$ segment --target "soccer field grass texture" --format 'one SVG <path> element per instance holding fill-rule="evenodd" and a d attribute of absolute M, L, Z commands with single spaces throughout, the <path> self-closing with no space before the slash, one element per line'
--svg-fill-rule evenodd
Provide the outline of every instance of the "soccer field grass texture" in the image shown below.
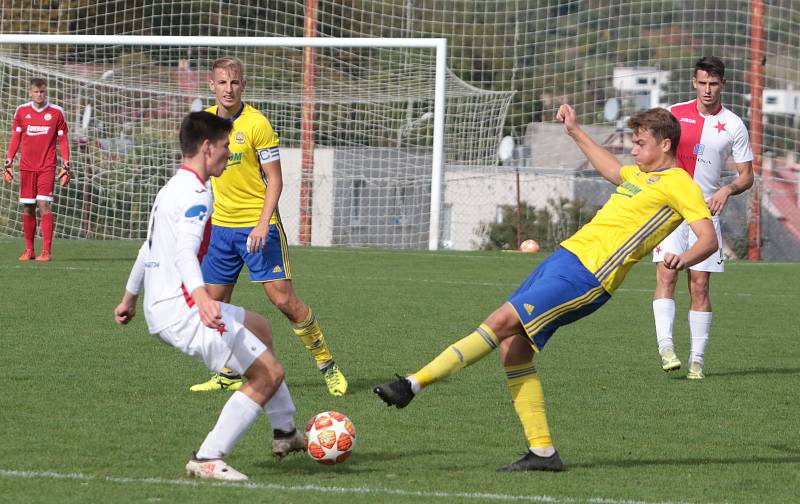
<path fill-rule="evenodd" d="M 508 295 L 544 255 L 292 248 L 296 291 L 316 310 L 335 356 L 350 380 L 351 390 L 344 398 L 329 397 L 312 360 L 258 286 L 243 280 L 234 293 L 234 302 L 267 315 L 274 323 L 276 348 L 298 407 L 297 424 L 322 411 L 336 408 L 352 418 L 359 433 L 354 457 L 338 467 L 323 467 L 299 453 L 279 463 L 269 456 L 270 428 L 260 420 L 227 460 L 251 478 L 248 484 L 199 483 L 182 477 L 183 465 L 215 421 L 228 393 L 191 394 L 187 387 L 208 377 L 205 369 L 147 334 L 141 312 L 129 327 L 117 327 L 110 316 L 121 295 L 138 242 L 56 242 L 51 264 L 19 263 L 20 240 L 0 241 L 2 368 L 5 383 L 0 394 L 0 502 L 172 502 L 215 503 L 236 500 L 283 502 L 461 502 L 644 503 L 799 502 L 800 474 L 800 353 L 797 305 L 800 298 L 800 265 L 733 263 L 712 279 L 713 324 L 704 381 L 686 381 L 684 370 L 665 375 L 658 365 L 651 310 L 654 269 L 649 263 L 636 266 L 621 289 L 601 311 L 559 331 L 536 361 L 543 381 L 552 435 L 568 470 L 560 474 L 536 473 L 496 474 L 495 469 L 520 457 L 526 446 L 495 354 L 423 392 L 405 410 L 388 409 L 371 391 L 372 385 L 419 368 L 452 341 L 465 335 Z M 681 276 L 677 304 L 676 349 L 684 364 L 688 353 L 686 276 Z"/>

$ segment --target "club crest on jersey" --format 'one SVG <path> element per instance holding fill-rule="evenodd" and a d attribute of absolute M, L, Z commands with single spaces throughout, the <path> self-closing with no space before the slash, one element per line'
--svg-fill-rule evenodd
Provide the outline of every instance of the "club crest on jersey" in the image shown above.
<path fill-rule="evenodd" d="M 192 219 L 196 219 L 199 221 L 203 221 L 208 213 L 208 208 L 204 205 L 196 205 L 189 208 L 185 213 L 185 217 Z"/>
<path fill-rule="evenodd" d="M 237 132 L 235 135 L 234 142 L 237 144 L 244 144 L 246 139 L 245 133 L 241 132 Z"/>
<path fill-rule="evenodd" d="M 52 115 L 49 113 L 48 113 L 44 115 L 44 119 L 47 121 L 48 121 L 52 119 Z"/>
<path fill-rule="evenodd" d="M 698 156 L 703 154 L 705 146 L 703 145 L 705 144 L 696 144 L 693 149 L 693 153 Z"/>

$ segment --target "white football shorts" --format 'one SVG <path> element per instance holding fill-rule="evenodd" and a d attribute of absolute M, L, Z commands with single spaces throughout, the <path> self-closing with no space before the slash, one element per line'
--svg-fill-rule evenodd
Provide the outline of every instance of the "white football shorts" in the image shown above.
<path fill-rule="evenodd" d="M 219 372 L 226 367 L 242 374 L 250 367 L 257 357 L 267 350 L 266 345 L 244 326 L 245 312 L 244 308 L 220 302 L 224 332 L 206 327 L 201 320 L 197 306 L 190 308 L 181 300 L 182 321 L 167 328 L 159 333 L 160 338 L 166 343 L 176 348 L 185 354 L 205 364 L 210 371 Z"/>
<path fill-rule="evenodd" d="M 654 249 L 653 256 L 653 262 L 663 262 L 663 254 L 667 252 L 678 254 L 682 253 L 689 249 L 698 239 L 685 220 L 679 226 Z M 712 221 L 717 235 L 718 245 L 718 251 L 707 258 L 703 261 L 689 268 L 696 271 L 713 272 L 715 273 L 724 271 L 724 260 L 722 248 L 722 239 L 720 222 L 718 216 L 712 216 Z"/>

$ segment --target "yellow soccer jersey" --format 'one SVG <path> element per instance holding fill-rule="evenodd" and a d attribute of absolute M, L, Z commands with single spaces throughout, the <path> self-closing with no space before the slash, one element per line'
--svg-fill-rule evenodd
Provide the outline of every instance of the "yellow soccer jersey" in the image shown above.
<path fill-rule="evenodd" d="M 613 293 L 632 266 L 648 253 L 677 227 L 684 219 L 689 223 L 711 216 L 700 189 L 688 174 L 681 168 L 670 168 L 648 173 L 643 172 L 636 166 L 623 166 L 620 172 L 622 182 L 606 203 L 597 213 L 594 218 L 571 237 L 562 242 L 561 246 L 575 254 L 586 268 L 595 275 L 606 291 Z"/>
<path fill-rule="evenodd" d="M 262 164 L 279 158 L 278 146 L 279 139 L 267 118 L 259 111 L 250 105 L 244 104 L 241 112 L 234 117 L 229 146 L 231 153 L 224 173 L 218 177 L 212 177 L 212 184 L 214 199 L 213 224 L 228 227 L 251 227 L 257 224 L 263 208 L 267 183 L 266 177 L 261 168 Z M 278 223 L 277 207 L 271 218 L 270 223 Z M 216 115 L 218 106 L 214 105 L 205 110 Z"/>

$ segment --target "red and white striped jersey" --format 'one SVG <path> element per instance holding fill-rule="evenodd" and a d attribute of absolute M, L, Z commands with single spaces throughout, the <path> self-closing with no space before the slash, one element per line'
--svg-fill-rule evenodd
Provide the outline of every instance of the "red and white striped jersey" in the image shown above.
<path fill-rule="evenodd" d="M 7 154 L 7 159 L 13 159 L 17 152 L 17 148 L 21 148 L 19 169 L 23 171 L 41 171 L 52 170 L 57 166 L 56 145 L 59 141 L 63 161 L 69 161 L 69 152 L 67 134 L 67 125 L 63 109 L 58 106 L 47 102 L 42 109 L 37 109 L 31 101 L 18 107 L 14 115 L 12 135 Z"/>
<path fill-rule="evenodd" d="M 737 163 L 752 161 L 753 155 L 746 128 L 742 120 L 730 110 L 721 105 L 718 111 L 711 115 L 703 115 L 698 111 L 696 100 L 676 104 L 667 108 L 680 123 L 681 129 L 681 137 L 677 151 L 677 164 L 686 170 L 700 187 L 705 197 L 709 197 L 721 187 L 721 172 L 729 156 Z"/>

